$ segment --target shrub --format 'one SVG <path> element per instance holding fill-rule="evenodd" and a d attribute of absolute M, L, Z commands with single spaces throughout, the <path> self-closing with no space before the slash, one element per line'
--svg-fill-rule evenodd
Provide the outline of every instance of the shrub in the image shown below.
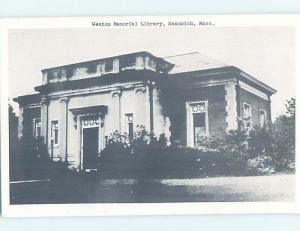
<path fill-rule="evenodd" d="M 268 156 L 270 156 L 274 150 L 273 149 L 273 141 L 271 136 L 269 132 L 264 128 L 261 128 L 257 127 L 249 131 L 248 146 L 249 158 L 252 158 L 265 155 Z"/>
<path fill-rule="evenodd" d="M 202 151 L 205 152 L 214 152 L 218 151 L 220 144 L 219 146 L 219 141 L 208 135 L 206 136 L 202 136 L 198 141 L 196 145 L 197 149 Z"/>
<path fill-rule="evenodd" d="M 107 176 L 111 176 L 124 177 L 128 176 L 133 177 L 154 177 L 158 178 L 163 177 L 194 177 L 224 175 L 262 175 L 272 173 L 277 169 L 277 161 L 274 155 L 276 146 L 272 137 L 267 130 L 260 128 L 255 128 L 251 130 L 243 128 L 229 131 L 223 140 L 218 140 L 208 136 L 204 137 L 198 143 L 197 148 L 189 148 L 175 145 L 167 146 L 167 142 L 166 137 L 162 133 L 158 139 L 152 134 L 146 131 L 144 126 L 138 126 L 131 140 L 127 134 L 121 134 L 116 131 L 109 138 L 106 147 L 100 155 L 100 161 L 102 168 L 102 173 Z M 287 160 L 285 164 L 291 169 L 295 168 L 293 162 Z"/>
<path fill-rule="evenodd" d="M 131 176 L 133 173 L 140 170 L 135 162 L 139 162 L 139 156 L 144 156 L 148 152 L 151 138 L 150 132 L 147 132 L 144 126 L 138 125 L 131 139 L 127 133 L 122 134 L 116 131 L 109 136 L 105 149 L 101 152 L 99 162 L 100 160 L 101 172 L 108 177 L 113 176 L 124 176 L 122 177 Z"/>
<path fill-rule="evenodd" d="M 18 156 L 10 164 L 10 180 L 31 179 L 40 179 L 52 177 L 56 177 L 60 176 L 68 171 L 68 163 L 61 161 L 55 162 L 51 161 L 48 152 L 47 147 L 42 137 L 39 137 L 30 141 L 21 140 L 14 149 L 15 150 L 10 150 L 10 156 Z M 12 153 L 16 151 L 19 153 Z"/>
<path fill-rule="evenodd" d="M 247 169 L 249 174 L 252 175 L 264 175 L 272 173 L 276 172 L 275 171 L 271 157 L 267 156 L 257 156 L 257 157 L 250 159 L 247 162 Z"/>
<path fill-rule="evenodd" d="M 239 128 L 241 129 L 233 130 L 229 131 L 224 142 L 219 149 L 223 152 L 227 159 L 229 168 L 231 173 L 235 175 L 259 175 L 266 174 L 273 171 L 274 169 L 272 162 L 273 162 L 271 155 L 273 151 L 273 143 L 271 135 L 267 131 L 266 129 L 257 127 L 250 130 L 244 127 Z"/>
<path fill-rule="evenodd" d="M 272 157 L 275 163 L 276 169 L 278 171 L 294 171 L 293 163 L 295 163 L 295 117 L 289 117 L 282 115 L 276 119 L 272 127 L 272 135 L 274 151 L 272 154 Z"/>

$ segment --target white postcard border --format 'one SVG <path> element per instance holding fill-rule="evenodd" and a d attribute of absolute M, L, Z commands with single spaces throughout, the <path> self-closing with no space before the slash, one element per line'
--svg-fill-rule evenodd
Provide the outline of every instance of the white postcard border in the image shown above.
<path fill-rule="evenodd" d="M 108 17 L 56 18 L 44 18 L 0 19 L 1 37 L 1 95 L 1 142 L 2 210 L 3 216 L 26 217 L 72 216 L 96 216 L 101 215 L 105 216 L 118 215 L 159 215 L 192 214 L 224 214 L 259 213 L 300 213 L 300 207 L 299 195 L 300 189 L 299 182 L 300 180 L 299 171 L 296 171 L 296 201 L 290 203 L 268 202 L 206 202 L 184 203 L 116 203 L 82 204 L 64 204 L 30 205 L 9 205 L 9 164 L 8 146 L 9 142 L 8 135 L 8 115 L 7 106 L 9 77 L 8 64 L 8 29 L 66 28 L 92 28 L 91 21 L 109 21 L 113 19 L 117 19 L 125 22 L 134 18 L 135 21 L 146 20 L 156 21 L 181 20 L 198 20 L 214 22 L 215 26 L 220 27 L 257 26 L 294 26 L 296 31 L 296 54 L 295 63 L 296 71 L 295 75 L 296 81 L 296 86 L 298 86 L 300 73 L 299 68 L 300 59 L 299 55 L 300 27 L 300 15 L 210 15 L 204 15 L 202 16 L 128 16 Z M 300 157 L 296 154 L 296 169 L 300 169 Z M 299 126 L 296 126 L 296 138 L 298 137 L 299 131 Z M 299 115 L 300 109 L 296 106 L 296 115 Z M 296 91 L 297 99 L 300 93 Z M 96 28 L 101 29 L 105 30 L 105 28 Z"/>

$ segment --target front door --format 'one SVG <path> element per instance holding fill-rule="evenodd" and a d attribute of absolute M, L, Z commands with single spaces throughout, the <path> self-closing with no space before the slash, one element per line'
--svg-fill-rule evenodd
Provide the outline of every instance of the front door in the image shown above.
<path fill-rule="evenodd" d="M 92 127 L 90 128 L 84 128 L 83 131 L 83 168 L 86 169 L 96 169 L 97 167 L 98 146 L 99 139 L 98 134 L 99 136 L 99 128 L 97 127 Z"/>

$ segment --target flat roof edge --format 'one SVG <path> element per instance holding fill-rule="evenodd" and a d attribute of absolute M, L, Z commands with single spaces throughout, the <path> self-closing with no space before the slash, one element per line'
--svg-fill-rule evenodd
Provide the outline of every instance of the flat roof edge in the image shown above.
<path fill-rule="evenodd" d="M 158 57 L 147 51 L 137 51 L 139 52 L 127 53 L 129 54 L 124 54 L 113 56 L 97 59 L 80 62 L 73 63 L 64 65 L 47 68 L 42 69 L 41 72 L 44 73 L 44 72 L 60 68 L 73 67 L 71 66 L 81 65 L 79 64 L 84 65 L 89 63 L 103 61 L 115 58 L 119 58 L 127 56 L 137 55 L 140 54 L 144 54 L 148 55 L 152 57 L 160 60 L 171 65 L 173 63 L 171 63 L 164 59 L 160 57 Z"/>
<path fill-rule="evenodd" d="M 170 74 L 168 75 L 174 76 L 178 76 L 186 74 L 197 73 L 198 73 L 204 76 L 207 75 L 222 73 L 229 73 L 231 72 L 236 73 L 243 77 L 249 81 L 259 86 L 267 91 L 272 94 L 275 94 L 277 91 L 273 88 L 269 86 L 261 81 L 242 70 L 237 67 L 233 66 L 226 66 L 222 67 L 219 67 L 207 69 L 185 72 Z"/>

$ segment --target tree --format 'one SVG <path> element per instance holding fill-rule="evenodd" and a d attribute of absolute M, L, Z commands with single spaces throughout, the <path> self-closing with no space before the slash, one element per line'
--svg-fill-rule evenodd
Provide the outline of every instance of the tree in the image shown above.
<path fill-rule="evenodd" d="M 272 157 L 276 164 L 277 171 L 281 171 L 293 168 L 295 160 L 295 99 L 291 98 L 290 100 L 287 100 L 286 108 L 287 110 L 285 114 L 279 116 L 275 121 L 272 127 L 272 133 L 274 145 L 274 152 Z"/>
<path fill-rule="evenodd" d="M 18 118 L 13 110 L 13 108 L 9 103 L 8 107 L 9 117 L 9 136 L 10 148 L 14 148 L 17 143 L 18 139 Z"/>
<path fill-rule="evenodd" d="M 20 171 L 17 166 L 17 161 L 18 163 L 20 162 L 19 157 L 20 159 L 20 148 L 18 140 L 18 118 L 13 110 L 13 107 L 9 104 L 8 103 L 9 123 L 9 150 L 10 170 L 10 176 L 12 180 L 17 174 L 18 176 L 19 172 L 17 171 Z"/>
<path fill-rule="evenodd" d="M 290 118 L 295 118 L 295 98 L 291 98 L 290 100 L 287 100 L 287 102 L 286 106 L 287 112 L 286 111 L 287 116 L 292 117 Z"/>

